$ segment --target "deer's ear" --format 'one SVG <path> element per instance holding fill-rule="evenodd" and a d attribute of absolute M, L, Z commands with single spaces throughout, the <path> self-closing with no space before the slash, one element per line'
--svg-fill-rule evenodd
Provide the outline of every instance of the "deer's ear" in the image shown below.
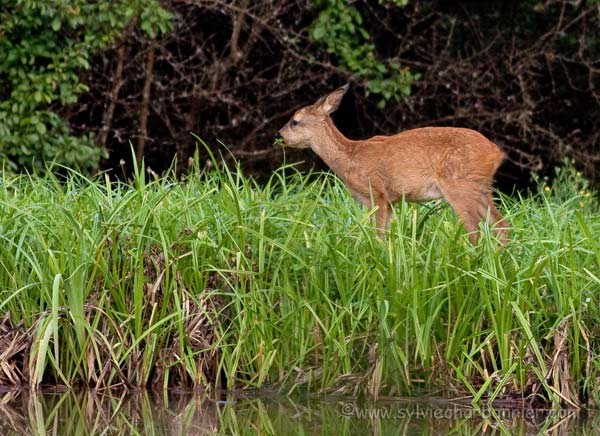
<path fill-rule="evenodd" d="M 334 112 L 339 106 L 343 97 L 349 88 L 349 84 L 348 83 L 343 86 L 337 89 L 329 94 L 321 98 L 313 105 L 317 108 L 323 112 L 328 115 Z"/>

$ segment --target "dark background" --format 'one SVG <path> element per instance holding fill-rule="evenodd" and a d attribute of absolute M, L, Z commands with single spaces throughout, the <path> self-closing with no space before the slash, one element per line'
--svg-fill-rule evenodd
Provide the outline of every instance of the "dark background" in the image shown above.
<path fill-rule="evenodd" d="M 390 2 L 356 1 L 351 4 L 364 18 L 363 26 L 376 48 L 376 57 L 393 60 L 422 76 L 412 84 L 410 96 L 380 108 L 378 96 L 368 92 L 365 79 L 343 67 L 335 56 L 310 37 L 310 28 L 319 12 L 318 1 L 218 1 L 166 0 L 161 4 L 174 14 L 172 30 L 154 40 L 130 25 L 116 43 L 95 57 L 82 79 L 91 90 L 80 95 L 77 103 L 59 109 L 75 133 L 95 132 L 95 142 L 110 152 L 99 169 L 111 169 L 118 175 L 131 169 L 130 142 L 155 172 L 165 171 L 176 156 L 181 169 L 198 146 L 190 132 L 194 132 L 216 152 L 234 160 L 219 142 L 225 144 L 246 173 L 261 178 L 285 162 L 304 161 L 303 168 L 324 167 L 311 151 L 283 151 L 272 146 L 276 132 L 296 110 L 347 81 L 352 85 L 334 119 L 342 132 L 350 138 L 361 138 L 424 126 L 464 126 L 480 131 L 506 151 L 509 157 L 497 176 L 502 190 L 528 186 L 532 170 L 549 176 L 565 157 L 573 158 L 578 168 L 597 184 L 600 161 L 600 42 L 598 1 L 541 1 L 495 0 L 483 1 L 411 1 L 403 8 Z M 144 83 L 151 74 L 149 101 L 144 105 Z M 200 152 L 203 162 L 209 156 L 201 146 Z M 112 105 L 112 115 L 107 117 L 107 108 Z"/>

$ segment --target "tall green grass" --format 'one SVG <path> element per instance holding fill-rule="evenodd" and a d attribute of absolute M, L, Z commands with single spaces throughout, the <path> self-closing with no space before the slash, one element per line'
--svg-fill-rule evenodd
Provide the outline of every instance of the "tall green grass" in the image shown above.
<path fill-rule="evenodd" d="M 0 326 L 0 384 L 39 386 L 46 384 L 140 387 L 192 386 L 213 389 L 276 387 L 288 392 L 296 390 L 373 396 L 406 395 L 433 392 L 470 396 L 477 405 L 507 399 L 575 406 L 600 403 L 600 341 L 600 216 L 597 198 L 571 167 L 564 168 L 552 185 L 528 196 L 500 197 L 497 202 L 511 224 L 511 241 L 502 252 L 485 224 L 478 245 L 473 247 L 450 209 L 443 205 L 398 203 L 389 233 L 384 240 L 377 238 L 370 212 L 351 199 L 340 180 L 328 174 L 305 176 L 286 166 L 261 185 L 236 170 L 192 171 L 185 180 L 151 176 L 139 170 L 131 184 L 116 183 L 103 176 L 91 180 L 72 171 L 66 178 L 3 175 L 0 181 Z"/>

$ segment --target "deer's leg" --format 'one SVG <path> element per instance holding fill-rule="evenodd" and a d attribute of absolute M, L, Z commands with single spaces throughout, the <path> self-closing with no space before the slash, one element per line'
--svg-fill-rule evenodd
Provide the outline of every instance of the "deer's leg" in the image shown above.
<path fill-rule="evenodd" d="M 489 210 L 489 215 L 493 226 L 493 230 L 501 243 L 504 244 L 508 241 L 509 223 L 505 220 L 503 216 L 496 208 L 494 204 L 492 195 L 490 191 L 484 191 L 481 195 L 482 199 L 480 203 L 484 207 L 483 211 L 484 213 L 483 218 L 486 218 Z"/>
<path fill-rule="evenodd" d="M 379 236 L 382 236 L 389 224 L 390 216 L 390 207 L 391 207 L 386 194 L 380 191 L 371 190 L 371 195 L 365 195 L 355 191 L 351 190 L 352 196 L 368 208 L 377 207 L 375 214 L 376 225 Z"/>
<path fill-rule="evenodd" d="M 388 227 L 390 218 L 390 205 L 385 195 L 382 195 L 377 198 L 374 198 L 375 205 L 377 206 L 376 217 L 376 224 L 379 237 L 384 235 L 383 234 Z"/>
<path fill-rule="evenodd" d="M 480 185 L 474 186 L 473 183 L 462 181 L 453 181 L 451 182 L 437 183 L 445 199 L 452 207 L 462 223 L 469 236 L 471 243 L 475 246 L 478 236 L 478 225 L 482 218 L 480 214 L 480 203 L 481 199 L 480 194 Z"/>

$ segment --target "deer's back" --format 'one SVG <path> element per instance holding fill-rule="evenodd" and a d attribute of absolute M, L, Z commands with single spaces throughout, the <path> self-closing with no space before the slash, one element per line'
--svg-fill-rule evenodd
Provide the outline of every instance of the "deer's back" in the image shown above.
<path fill-rule="evenodd" d="M 361 142 L 354 152 L 356 164 L 369 179 L 380 177 L 392 198 L 403 194 L 409 197 L 435 197 L 434 193 L 425 196 L 424 190 L 430 192 L 439 180 L 467 180 L 477 184 L 486 185 L 491 184 L 494 174 L 504 157 L 504 153 L 492 142 L 480 133 L 470 129 L 449 127 L 427 127 L 405 131 L 391 136 L 377 136 Z"/>
<path fill-rule="evenodd" d="M 482 167 L 493 172 L 504 158 L 504 154 L 499 147 L 480 133 L 471 129 L 450 127 L 426 127 L 406 131 L 390 136 L 376 136 L 370 139 L 363 141 L 357 153 L 373 156 L 378 155 L 380 163 L 394 164 L 394 162 L 407 165 L 411 164 L 417 167 L 426 167 L 438 172 L 472 170 L 477 167 Z"/>

